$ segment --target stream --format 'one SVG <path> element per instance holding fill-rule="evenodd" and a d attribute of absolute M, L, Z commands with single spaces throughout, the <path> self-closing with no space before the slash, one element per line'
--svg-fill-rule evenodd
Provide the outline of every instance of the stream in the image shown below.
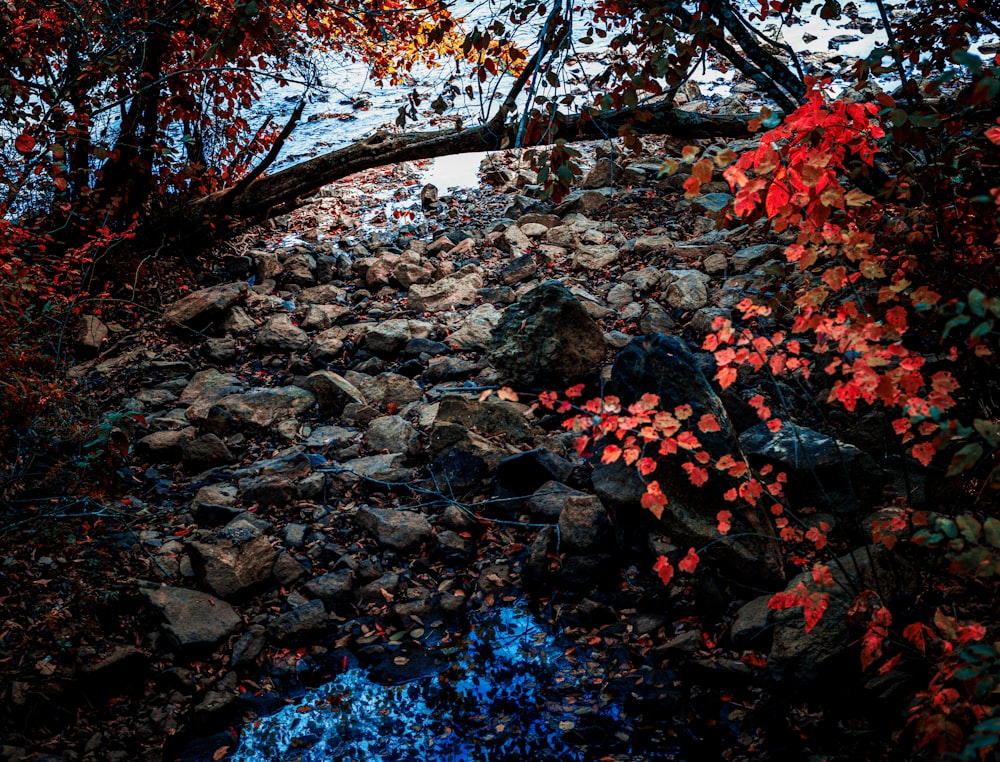
<path fill-rule="evenodd" d="M 682 759 L 667 737 L 672 721 L 664 711 L 658 722 L 637 732 L 628 719 L 622 697 L 612 698 L 601 689 L 603 682 L 584 655 L 560 642 L 543 628 L 521 601 L 473 615 L 471 630 L 463 643 L 437 652 L 446 658 L 424 675 L 396 684 L 378 683 L 365 669 L 350 669 L 323 686 L 306 693 L 285 708 L 246 726 L 232 760 L 238 762 L 356 760 L 368 762 L 447 762 L 453 760 L 496 760 L 519 759 L 580 761 L 615 752 L 617 759 L 672 760 Z M 397 655 L 396 662 L 410 658 Z"/>

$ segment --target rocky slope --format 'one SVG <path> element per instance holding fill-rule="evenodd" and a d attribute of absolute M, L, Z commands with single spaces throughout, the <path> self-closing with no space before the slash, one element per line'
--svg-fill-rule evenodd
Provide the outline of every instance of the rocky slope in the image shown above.
<path fill-rule="evenodd" d="M 717 414 L 724 427 L 715 448 L 789 471 L 789 490 L 809 502 L 808 520 L 839 526 L 844 553 L 864 542 L 857 529 L 893 475 L 869 456 L 873 438 L 855 426 L 850 445 L 811 430 L 812 390 L 784 390 L 800 426 L 763 432 L 747 398 L 767 388 L 747 378 L 720 398 L 710 383 L 713 358 L 697 349 L 714 321 L 748 295 L 776 299 L 798 277 L 784 265 L 781 241 L 760 227 L 715 226 L 728 197 L 725 184 L 710 184 L 693 200 L 683 198 L 682 178 L 656 175 L 669 144 L 625 161 L 598 154 L 580 189 L 558 205 L 535 201 L 516 157 L 499 158 L 484 174 L 495 190 L 434 198 L 403 228 L 359 225 L 377 174 L 328 187 L 311 204 L 228 247 L 208 285 L 164 304 L 159 320 L 107 340 L 97 317 L 88 318 L 79 349 L 99 355 L 72 368 L 73 378 L 115 399 L 114 409 L 139 414 L 128 499 L 108 508 L 102 532 L 40 557 L 21 546 L 0 561 L 7 574 L 3 712 L 3 759 L 173 759 L 195 738 L 208 755 L 235 743 L 222 730 L 280 701 L 283 692 L 359 662 L 394 680 L 421 672 L 420 655 L 461 634 L 467 612 L 525 590 L 568 636 L 601 652 L 592 675 L 635 699 L 637 714 L 654 713 L 666 696 L 686 691 L 689 713 L 678 726 L 726 725 L 717 743 L 749 758 L 757 737 L 763 686 L 778 678 L 805 684 L 841 667 L 851 636 L 842 616 L 805 635 L 799 614 L 774 621 L 766 605 L 769 592 L 790 583 L 779 543 L 766 536 L 716 545 L 697 574 L 668 590 L 651 573 L 653 559 L 715 541 L 719 493 L 677 493 L 660 522 L 637 506 L 642 487 L 635 473 L 578 458 L 560 417 L 530 406 L 538 392 L 584 383 L 594 397 L 606 386 L 625 398 L 647 392 Z M 908 579 L 881 554 L 854 553 L 843 574 L 906 591 Z M 60 606 L 43 612 L 18 587 L 37 584 Z M 705 705 L 690 698 L 706 691 L 715 697 Z"/>

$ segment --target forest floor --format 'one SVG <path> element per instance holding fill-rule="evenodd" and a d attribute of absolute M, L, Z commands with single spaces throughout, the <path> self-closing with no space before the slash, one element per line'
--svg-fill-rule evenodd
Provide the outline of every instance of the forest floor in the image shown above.
<path fill-rule="evenodd" d="M 584 382 L 591 398 L 613 379 L 612 362 L 634 337 L 658 333 L 681 337 L 710 379 L 711 355 L 698 350 L 713 321 L 747 296 L 778 297 L 791 279 L 780 238 L 761 226 L 716 225 L 729 188 L 710 182 L 695 199 L 684 198 L 683 176 L 658 177 L 662 159 L 680 148 L 660 140 L 641 155 L 598 160 L 600 147 L 586 147 L 583 187 L 558 205 L 534 199 L 518 156 L 503 156 L 484 175 L 490 186 L 443 196 L 397 218 L 371 218 L 370 198 L 416 181 L 409 166 L 375 171 L 328 186 L 304 207 L 195 258 L 136 262 L 106 287 L 115 297 L 96 308 L 69 372 L 79 406 L 102 417 L 83 465 L 102 464 L 107 490 L 65 500 L 75 487 L 59 474 L 35 484 L 31 511 L 0 539 L 0 683 L 0 760 L 221 759 L 237 751 L 241 724 L 291 701 L 297 690 L 360 664 L 391 684 L 441 670 L 436 655 L 466 636 L 470 614 L 528 595 L 533 610 L 579 658 L 580 678 L 628 709 L 614 730 L 582 722 L 565 736 L 588 759 L 907 759 L 906 740 L 894 741 L 888 730 L 901 727 L 914 676 L 877 680 L 861 674 L 851 633 L 835 631 L 836 653 L 823 652 L 789 619 L 775 620 L 766 599 L 785 584 L 743 576 L 707 555 L 698 570 L 665 587 L 652 569 L 657 555 L 682 555 L 687 546 L 620 493 L 628 484 L 599 484 L 557 416 L 534 404 L 539 393 Z M 800 472 L 806 516 L 840 525 L 833 543 L 842 554 L 865 545 L 856 529 L 905 479 L 879 419 L 835 419 L 847 458 L 829 466 L 825 491 Z M 567 289 L 555 313 L 524 316 L 520 334 L 502 321 L 535 287 L 556 279 Z M 735 436 L 760 424 L 750 401 L 763 384 L 745 378 L 722 397 Z M 790 391 L 804 427 L 822 388 Z M 308 738 L 277 756 L 288 760 L 308 753 Z M 131 454 L 117 460 L 112 446 L 124 436 Z M 905 596 L 907 574 L 886 574 Z M 556 344 L 531 346 L 548 329 Z M 599 359 L 582 372 L 579 357 Z M 719 503 L 706 507 L 713 525 Z"/>

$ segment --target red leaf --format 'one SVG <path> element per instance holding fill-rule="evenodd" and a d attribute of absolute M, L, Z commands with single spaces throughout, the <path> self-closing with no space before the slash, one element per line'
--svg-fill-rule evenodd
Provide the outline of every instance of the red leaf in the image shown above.
<path fill-rule="evenodd" d="M 679 570 L 686 573 L 693 573 L 698 565 L 699 557 L 693 546 L 688 551 L 685 557 L 677 565 Z"/>
<path fill-rule="evenodd" d="M 14 145 L 17 151 L 24 154 L 28 154 L 35 148 L 36 142 L 34 138 L 26 132 L 19 135 L 15 140 Z"/>
<path fill-rule="evenodd" d="M 727 534 L 731 528 L 731 523 L 732 513 L 727 510 L 722 510 L 717 513 L 718 531 L 723 535 Z"/>
<path fill-rule="evenodd" d="M 933 443 L 929 442 L 924 442 L 913 447 L 911 451 L 914 458 L 916 458 L 923 466 L 928 466 L 937 451 Z"/>
<path fill-rule="evenodd" d="M 668 585 L 673 577 L 674 571 L 673 567 L 665 556 L 659 556 L 654 565 L 653 569 L 659 576 L 664 585 Z"/>
<path fill-rule="evenodd" d="M 717 432 L 721 430 L 718 421 L 714 415 L 707 413 L 700 417 L 697 425 L 700 431 L 707 433 L 712 432 Z"/>
<path fill-rule="evenodd" d="M 600 461 L 604 464 L 608 464 L 613 463 L 621 457 L 622 453 L 622 449 L 616 445 L 611 444 L 605 448 Z"/>
<path fill-rule="evenodd" d="M 699 487 L 705 484 L 708 480 L 709 475 L 707 469 L 696 466 L 694 463 L 686 462 L 682 466 L 692 484 Z"/>

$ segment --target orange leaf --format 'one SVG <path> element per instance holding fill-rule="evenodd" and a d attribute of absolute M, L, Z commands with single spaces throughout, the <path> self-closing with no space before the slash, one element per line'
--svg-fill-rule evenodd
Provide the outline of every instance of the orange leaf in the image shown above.
<path fill-rule="evenodd" d="M 673 567 L 665 556 L 659 556 L 654 565 L 653 569 L 659 576 L 664 585 L 668 585 L 673 577 L 674 571 Z"/>
<path fill-rule="evenodd" d="M 718 422 L 715 416 L 709 413 L 706 413 L 700 417 L 697 425 L 700 431 L 707 433 L 712 432 L 717 432 L 721 430 Z"/>
<path fill-rule="evenodd" d="M 680 571 L 687 573 L 693 573 L 698 565 L 699 557 L 693 546 L 688 551 L 685 557 L 679 562 L 677 566 Z"/>
<path fill-rule="evenodd" d="M 737 370 L 731 366 L 725 366 L 718 369 L 716 377 L 722 389 L 726 389 L 736 381 L 737 375 Z"/>
<path fill-rule="evenodd" d="M 657 469 L 657 463 L 653 458 L 647 457 L 642 457 L 638 463 L 638 469 L 641 475 L 646 476 L 652 473 Z"/>
<path fill-rule="evenodd" d="M 609 464 L 618 460 L 622 454 L 622 449 L 616 445 L 611 444 L 605 448 L 600 461 L 604 464 Z"/>
<path fill-rule="evenodd" d="M 497 395 L 500 400 L 515 402 L 519 400 L 517 393 L 508 387 L 504 386 L 497 391 Z"/>

